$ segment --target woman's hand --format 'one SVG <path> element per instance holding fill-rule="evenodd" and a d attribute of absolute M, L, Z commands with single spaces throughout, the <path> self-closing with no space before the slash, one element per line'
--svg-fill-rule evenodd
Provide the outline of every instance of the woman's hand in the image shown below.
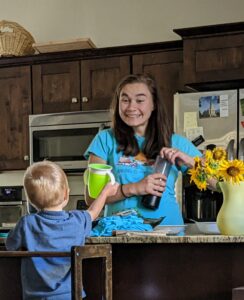
<path fill-rule="evenodd" d="M 194 165 L 194 159 L 188 155 L 182 152 L 177 149 L 171 148 L 163 147 L 160 152 L 160 155 L 165 158 L 173 164 L 180 167 L 183 165 L 185 165 L 190 168 L 192 168 Z"/>
<path fill-rule="evenodd" d="M 160 173 L 155 173 L 147 176 L 140 181 L 136 183 L 132 184 L 134 185 L 135 192 L 133 193 L 136 195 L 142 195 L 151 194 L 157 196 L 161 196 L 164 190 L 165 190 L 166 182 L 167 179 L 166 176 Z"/>

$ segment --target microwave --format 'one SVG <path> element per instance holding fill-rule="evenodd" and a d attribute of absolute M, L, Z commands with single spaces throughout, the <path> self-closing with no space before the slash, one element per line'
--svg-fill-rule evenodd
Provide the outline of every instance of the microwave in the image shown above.
<path fill-rule="evenodd" d="M 85 152 L 92 140 L 99 131 L 111 127 L 111 116 L 109 110 L 93 111 L 83 111 L 60 113 L 32 115 L 29 116 L 29 129 L 30 151 L 30 164 L 40 161 L 49 160 L 57 163 L 67 172 L 83 172 L 87 167 L 87 162 L 84 156 Z"/>

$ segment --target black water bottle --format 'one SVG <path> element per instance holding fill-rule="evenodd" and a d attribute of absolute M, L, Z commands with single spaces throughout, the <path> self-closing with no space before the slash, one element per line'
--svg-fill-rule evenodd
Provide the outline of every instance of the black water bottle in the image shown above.
<path fill-rule="evenodd" d="M 154 173 L 161 173 L 165 175 L 167 177 L 170 171 L 171 167 L 171 163 L 167 160 L 166 159 L 161 157 L 162 156 L 157 156 L 155 163 L 154 169 Z M 149 209 L 156 210 L 159 206 L 161 198 L 161 196 L 157 196 L 148 194 L 148 195 L 143 196 L 142 201 L 143 206 Z"/>

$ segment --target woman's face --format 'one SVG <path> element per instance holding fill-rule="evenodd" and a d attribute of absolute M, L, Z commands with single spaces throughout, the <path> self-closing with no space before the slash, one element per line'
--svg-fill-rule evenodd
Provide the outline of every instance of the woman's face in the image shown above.
<path fill-rule="evenodd" d="M 127 125 L 132 127 L 135 133 L 141 136 L 144 136 L 147 125 L 152 112 L 154 110 L 154 106 L 152 96 L 146 84 L 142 83 L 134 83 L 132 84 L 128 84 L 123 87 L 120 93 L 119 98 L 119 113 L 121 118 Z"/>

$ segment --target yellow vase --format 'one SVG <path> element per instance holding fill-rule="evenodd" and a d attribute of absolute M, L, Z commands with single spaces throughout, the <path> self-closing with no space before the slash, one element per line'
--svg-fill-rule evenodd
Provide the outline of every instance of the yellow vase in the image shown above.
<path fill-rule="evenodd" d="M 244 235 L 244 182 L 240 182 L 240 184 L 232 184 L 228 182 L 220 182 L 219 184 L 221 189 L 223 193 L 223 203 L 219 212 L 217 216 L 217 224 L 221 234 L 226 235 Z"/>

